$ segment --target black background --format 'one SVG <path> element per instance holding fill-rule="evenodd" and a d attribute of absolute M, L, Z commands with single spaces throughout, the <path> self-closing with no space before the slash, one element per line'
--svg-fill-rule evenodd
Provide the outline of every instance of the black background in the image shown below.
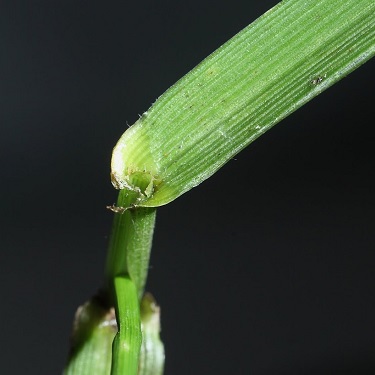
<path fill-rule="evenodd" d="M 162 306 L 162 334 L 166 347 L 166 374 L 252 374 L 256 375 L 375 374 L 375 287 L 374 140 L 374 61 L 371 61 L 285 120 L 241 153 L 213 177 L 173 203 L 159 209 L 148 286 Z M 104 207 L 116 201 L 116 192 L 109 182 L 110 151 L 120 135 L 163 91 L 225 41 L 273 5 L 277 1 L 143 1 L 138 3 L 123 1 L 41 1 L 1 2 L 0 33 L 1 251 L 0 255 L 1 323 L 0 354 L 2 374 L 59 374 L 65 362 L 73 312 L 100 286 L 112 216 Z"/>

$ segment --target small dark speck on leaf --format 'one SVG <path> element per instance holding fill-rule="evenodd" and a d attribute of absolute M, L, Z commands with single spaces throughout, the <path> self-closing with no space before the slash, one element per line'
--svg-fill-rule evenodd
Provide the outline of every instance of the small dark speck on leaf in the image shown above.
<path fill-rule="evenodd" d="M 310 83 L 315 86 L 320 84 L 326 77 L 326 74 L 322 75 L 315 76 L 313 79 L 311 79 Z"/>

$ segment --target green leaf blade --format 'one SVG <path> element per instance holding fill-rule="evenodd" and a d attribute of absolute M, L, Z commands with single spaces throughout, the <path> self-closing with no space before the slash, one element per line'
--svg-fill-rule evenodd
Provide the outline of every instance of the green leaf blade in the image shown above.
<path fill-rule="evenodd" d="M 141 194 L 133 204 L 143 206 L 158 206 L 168 203 L 208 178 L 237 153 L 278 122 L 372 57 L 375 53 L 375 3 L 371 0 L 322 0 L 312 1 L 289 0 L 278 4 L 220 48 L 163 94 L 154 104 L 120 139 L 113 152 L 112 167 L 112 181 L 117 188 L 129 188 L 132 173 L 143 173 L 152 176 L 153 184 L 149 194 Z"/>

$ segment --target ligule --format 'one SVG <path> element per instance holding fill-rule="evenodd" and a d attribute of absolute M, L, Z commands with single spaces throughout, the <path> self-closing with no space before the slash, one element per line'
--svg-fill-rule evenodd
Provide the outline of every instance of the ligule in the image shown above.
<path fill-rule="evenodd" d="M 111 177 L 116 188 L 137 192 L 129 206 L 142 206 L 155 207 L 168 203 L 208 178 L 246 146 L 278 122 L 375 55 L 375 4 L 373 0 L 312 0 L 306 1 L 290 0 L 281 2 L 230 40 L 164 93 L 142 117 L 122 135 L 113 152 Z M 147 186 L 140 187 L 137 181 L 147 181 Z"/>

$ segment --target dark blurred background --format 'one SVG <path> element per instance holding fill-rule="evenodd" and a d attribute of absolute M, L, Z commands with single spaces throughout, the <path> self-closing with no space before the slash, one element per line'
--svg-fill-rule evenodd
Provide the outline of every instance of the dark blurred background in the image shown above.
<path fill-rule="evenodd" d="M 211 374 L 294 375 L 375 374 L 375 312 L 374 115 L 374 61 L 371 61 L 285 120 L 241 153 L 208 181 L 171 204 L 159 209 L 147 290 L 153 293 L 162 307 L 162 336 L 166 346 L 166 375 Z M 110 184 L 109 173 L 111 150 L 122 132 L 167 88 L 225 41 L 276 3 L 272 1 L 223 1 L 194 0 L 179 2 L 166 0 L 133 2 L 119 1 L 2 1 L 0 11 L 0 58 L 1 248 L 0 258 L 1 322 L 0 358 L 3 374 L 60 374 L 66 359 L 71 323 L 76 307 L 93 294 L 101 283 L 112 214 L 104 207 L 116 201 L 116 192 Z"/>

